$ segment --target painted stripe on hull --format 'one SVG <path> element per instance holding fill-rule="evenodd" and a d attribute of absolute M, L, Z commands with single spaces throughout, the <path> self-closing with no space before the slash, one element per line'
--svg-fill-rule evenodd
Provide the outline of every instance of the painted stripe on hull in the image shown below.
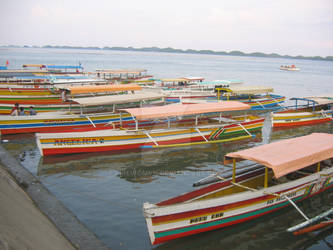
<path fill-rule="evenodd" d="M 298 121 L 292 122 L 294 121 L 286 122 L 279 122 L 273 121 L 273 126 L 274 128 L 281 127 L 292 127 L 301 126 L 314 125 L 329 122 L 333 120 L 330 118 L 322 118 L 324 119 L 319 119 L 303 121 Z"/>
<path fill-rule="evenodd" d="M 92 152 L 115 151 L 133 149 L 139 148 L 143 146 L 152 146 L 155 144 L 152 142 L 147 140 L 147 136 L 144 134 L 137 136 L 129 136 L 125 137 L 123 136 L 118 139 L 115 137 L 96 137 L 95 141 L 98 146 L 92 146 L 86 145 L 83 147 L 78 147 L 72 146 L 57 148 L 42 148 L 43 155 L 67 154 L 74 153 Z M 153 136 L 160 146 L 161 145 L 179 144 L 183 143 L 196 142 L 204 141 L 202 137 L 197 135 L 198 133 L 189 129 L 190 133 L 185 133 L 181 131 L 175 131 L 174 134 L 171 134 L 167 132 L 160 134 L 160 136 Z M 225 134 L 222 138 L 227 138 L 235 136 L 246 133 L 241 127 L 237 126 L 237 130 Z M 247 129 L 251 132 L 262 128 L 262 123 L 259 123 L 259 125 L 250 125 L 254 127 Z M 40 143 L 46 145 L 55 143 L 53 139 L 47 140 L 42 139 Z M 76 144 L 75 143 L 77 139 L 81 145 L 83 143 L 80 138 L 70 138 L 72 144 Z M 212 130 L 208 128 L 206 132 L 202 131 L 207 139 L 211 131 Z M 144 140 L 140 143 L 131 143 L 130 140 L 139 140 Z M 173 137 L 181 136 L 181 138 L 175 139 L 170 139 Z M 98 143 L 100 139 L 98 138 L 103 138 L 103 143 Z M 110 140 L 110 143 L 115 143 L 112 145 L 106 145 Z M 116 141 L 118 140 L 123 141 L 123 144 Z M 164 137 L 167 139 L 160 139 Z"/>
<path fill-rule="evenodd" d="M 234 216 L 222 219 L 185 227 L 176 229 L 168 230 L 160 232 L 154 232 L 155 240 L 152 244 L 158 244 L 174 239 L 187 236 L 198 233 L 212 230 L 225 227 L 243 222 L 257 218 L 280 209 L 284 207 L 290 206 L 290 204 L 287 200 L 282 202 L 274 205 L 268 206 L 248 212 Z M 318 192 L 313 194 L 310 192 L 306 192 L 298 197 L 293 198 L 293 201 L 300 201 L 315 195 L 333 187 L 333 183 L 325 187 L 327 188 L 322 189 Z"/>

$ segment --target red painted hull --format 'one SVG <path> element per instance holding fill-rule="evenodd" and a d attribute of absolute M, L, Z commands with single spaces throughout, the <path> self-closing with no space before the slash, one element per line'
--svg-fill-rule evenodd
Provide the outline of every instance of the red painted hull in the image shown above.
<path fill-rule="evenodd" d="M 278 123 L 274 122 L 274 128 L 285 128 L 303 126 L 307 126 L 319 124 L 329 122 L 333 120 L 330 118 L 322 118 L 324 119 L 320 119 L 305 121 L 298 122 L 286 123 Z"/>

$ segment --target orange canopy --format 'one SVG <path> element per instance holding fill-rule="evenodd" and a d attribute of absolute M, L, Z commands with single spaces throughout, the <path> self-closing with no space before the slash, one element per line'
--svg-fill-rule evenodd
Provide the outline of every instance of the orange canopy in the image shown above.
<path fill-rule="evenodd" d="M 78 86 L 73 86 L 69 87 L 69 89 L 71 92 L 71 94 L 93 93 L 109 92 L 124 91 L 129 91 L 140 90 L 143 88 L 142 87 L 136 84 L 117 84 L 113 85 L 98 85 Z"/>
<path fill-rule="evenodd" d="M 276 178 L 282 177 L 287 174 L 319 162 L 333 157 L 333 134 L 319 133 L 314 133 L 309 135 L 280 141 L 236 152 L 230 153 L 225 156 L 225 162 L 228 162 L 231 158 L 252 160 L 272 169 Z"/>
<path fill-rule="evenodd" d="M 210 113 L 228 111 L 232 111 L 245 110 L 250 109 L 250 106 L 241 102 L 235 101 L 227 101 L 223 102 L 214 103 L 194 104 L 181 104 L 160 106 L 143 108 L 136 108 L 122 109 L 129 113 L 138 120 L 146 119 L 161 118 L 172 117 L 177 116 L 192 115 L 206 113 Z"/>

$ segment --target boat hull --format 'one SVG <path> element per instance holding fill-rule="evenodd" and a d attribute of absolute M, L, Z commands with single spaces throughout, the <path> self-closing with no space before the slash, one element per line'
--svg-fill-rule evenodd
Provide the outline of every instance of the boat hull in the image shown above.
<path fill-rule="evenodd" d="M 285 128 L 292 127 L 307 126 L 319 124 L 328 122 L 332 121 L 332 118 L 324 114 L 311 112 L 305 112 L 301 113 L 293 112 L 288 113 L 284 112 L 284 113 L 273 114 L 272 117 L 272 124 L 273 128 Z"/>
<path fill-rule="evenodd" d="M 152 244 L 158 244 L 182 237 L 216 229 L 226 227 L 248 221 L 276 211 L 285 207 L 290 206 L 290 202 L 282 195 L 284 195 L 296 202 L 303 200 L 333 187 L 333 169 L 331 168 L 309 176 L 293 181 L 268 188 L 260 189 L 256 191 L 248 191 L 223 197 L 204 200 L 191 201 L 167 205 L 154 204 L 144 203 L 143 210 Z M 192 193 L 198 192 L 197 197 L 203 196 L 200 188 Z M 279 197 L 272 194 L 279 194 Z"/>
<path fill-rule="evenodd" d="M 243 128 L 244 127 L 250 132 L 260 131 L 263 125 L 264 118 L 259 118 L 254 120 L 245 122 L 240 122 L 241 126 L 237 124 L 204 127 L 200 128 L 200 132 L 193 127 L 187 128 L 161 129 L 154 129 L 149 131 L 141 130 L 131 130 L 111 129 L 100 131 L 91 131 L 79 133 L 56 133 L 58 134 L 44 133 L 36 134 L 37 144 L 42 155 L 70 154 L 75 153 L 93 152 L 114 151 L 145 148 L 154 148 L 163 147 L 169 145 L 181 146 L 183 144 L 188 145 L 188 143 L 199 142 L 206 143 L 211 141 L 223 139 L 230 140 L 233 138 L 244 138 L 244 136 L 250 137 Z"/>
<path fill-rule="evenodd" d="M 67 130 L 73 129 L 73 131 L 85 128 L 104 127 L 107 123 L 120 121 L 120 115 L 112 113 L 110 114 L 94 114 L 81 116 L 77 115 L 44 114 L 33 116 L 21 116 L 15 117 L 11 116 L 7 117 L 3 116 L 0 120 L 0 132 L 5 135 L 8 134 L 31 133 L 40 132 L 63 132 Z M 130 116 L 123 113 L 121 118 L 124 122 L 129 121 L 134 119 Z"/>

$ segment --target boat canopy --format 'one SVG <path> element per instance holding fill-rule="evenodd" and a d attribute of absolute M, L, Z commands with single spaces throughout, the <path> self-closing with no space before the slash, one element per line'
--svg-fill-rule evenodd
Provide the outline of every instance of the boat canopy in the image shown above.
<path fill-rule="evenodd" d="M 313 102 L 320 105 L 331 104 L 333 103 L 333 94 L 327 94 L 329 95 L 317 96 L 312 97 L 296 98 L 292 98 L 289 100 L 295 100 L 308 101 Z"/>
<path fill-rule="evenodd" d="M 94 93 L 108 92 L 127 91 L 131 91 L 140 90 L 143 88 L 142 87 L 136 84 L 116 84 L 112 85 L 108 84 L 109 85 L 97 85 L 77 86 L 71 86 L 67 88 L 70 90 L 71 94 Z"/>
<path fill-rule="evenodd" d="M 129 113 L 138 120 L 146 119 L 163 118 L 179 116 L 192 115 L 207 113 L 223 112 L 228 111 L 234 111 L 247 110 L 251 108 L 250 106 L 241 102 L 235 101 L 227 101 L 223 102 L 216 103 L 194 104 L 179 104 L 160 106 L 151 107 L 143 108 L 135 108 L 123 109 L 121 110 Z"/>
<path fill-rule="evenodd" d="M 83 67 L 79 65 L 80 66 L 65 65 L 46 65 L 44 66 L 48 69 L 83 69 Z"/>
<path fill-rule="evenodd" d="M 159 79 L 159 81 L 164 82 L 185 82 L 190 81 L 184 78 L 165 78 L 163 79 Z"/>
<path fill-rule="evenodd" d="M 226 92 L 231 92 L 235 94 L 260 94 L 272 92 L 275 90 L 271 87 L 263 86 L 257 85 L 259 86 L 254 85 L 252 86 L 231 86 L 227 88 L 223 89 L 224 90 L 228 91 Z"/>
<path fill-rule="evenodd" d="M 309 135 L 280 141 L 267 144 L 252 148 L 230 153 L 225 156 L 224 162 L 225 164 L 230 163 L 231 159 L 233 158 L 237 160 L 249 160 L 257 162 L 273 170 L 275 177 L 278 178 L 324 160 L 329 159 L 333 157 L 333 134 L 321 133 L 314 133 Z"/>
<path fill-rule="evenodd" d="M 184 77 L 185 80 L 190 81 L 203 81 L 204 79 L 204 77 L 193 77 L 189 76 L 191 77 Z"/>
<path fill-rule="evenodd" d="M 70 99 L 73 101 L 80 104 L 82 106 L 88 106 L 107 105 L 116 104 L 129 103 L 138 102 L 148 100 L 153 100 L 161 98 L 165 97 L 164 96 L 163 94 L 152 92 L 143 92 L 145 93 L 124 94 L 116 95 L 102 96 L 92 97 L 76 98 Z"/>
<path fill-rule="evenodd" d="M 30 67 L 41 68 L 45 68 L 45 65 L 41 64 L 26 64 L 22 65 L 23 68 Z"/>
<path fill-rule="evenodd" d="M 228 80 L 219 80 L 207 81 L 203 81 L 198 84 L 203 85 L 213 85 L 211 86 L 220 85 L 226 85 L 235 84 L 239 84 L 244 83 L 240 80 L 232 79 Z"/>
<path fill-rule="evenodd" d="M 145 73 L 148 71 L 145 69 L 120 69 L 116 70 L 112 69 L 97 69 L 96 71 L 97 73 L 112 74 L 138 74 Z"/>

